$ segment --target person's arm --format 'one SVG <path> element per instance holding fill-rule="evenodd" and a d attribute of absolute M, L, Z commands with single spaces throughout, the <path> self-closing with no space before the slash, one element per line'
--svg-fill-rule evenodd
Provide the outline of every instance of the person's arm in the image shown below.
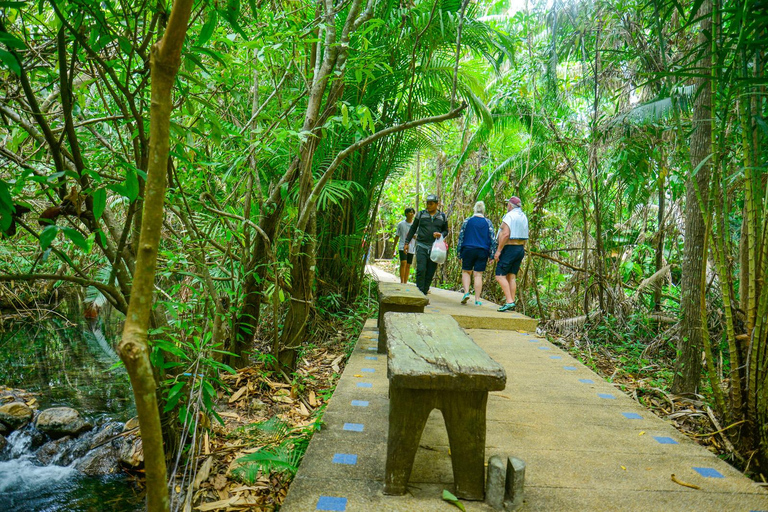
<path fill-rule="evenodd" d="M 465 219 L 461 227 L 458 239 L 457 250 L 458 258 L 461 259 L 461 250 L 463 245 L 463 241 L 466 225 L 467 227 L 468 221 L 470 219 Z"/>
<path fill-rule="evenodd" d="M 488 230 L 490 241 L 490 249 L 489 254 L 494 255 L 497 249 L 497 242 L 493 225 L 490 219 L 485 218 L 487 222 L 489 231 Z"/>
<path fill-rule="evenodd" d="M 510 232 L 509 227 L 505 222 L 502 222 L 500 236 L 499 234 L 498 247 L 495 252 L 494 259 L 498 262 L 501 252 L 509 239 Z"/>
<path fill-rule="evenodd" d="M 448 236 L 449 234 L 448 227 L 447 219 L 444 213 L 443 215 L 443 228 L 441 232 L 441 236 L 442 235 L 444 239 L 449 237 Z"/>
<path fill-rule="evenodd" d="M 419 219 L 420 215 L 418 214 L 414 219 L 412 224 L 405 239 L 404 251 L 408 252 L 408 247 L 416 232 L 418 228 L 419 224 Z"/>

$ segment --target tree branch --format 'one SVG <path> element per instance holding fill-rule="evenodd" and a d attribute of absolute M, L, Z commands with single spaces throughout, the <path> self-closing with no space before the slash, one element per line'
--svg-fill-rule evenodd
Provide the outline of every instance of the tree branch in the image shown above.
<path fill-rule="evenodd" d="M 304 206 L 296 226 L 299 231 L 303 231 L 306 227 L 306 225 L 323 188 L 330 179 L 335 171 L 349 155 L 366 146 L 380 139 L 389 135 L 428 124 L 439 123 L 459 117 L 466 108 L 466 102 L 445 114 L 429 117 L 407 122 L 390 127 L 375 133 L 353 144 L 339 153 L 315 185 L 310 196 L 308 201 Z"/>

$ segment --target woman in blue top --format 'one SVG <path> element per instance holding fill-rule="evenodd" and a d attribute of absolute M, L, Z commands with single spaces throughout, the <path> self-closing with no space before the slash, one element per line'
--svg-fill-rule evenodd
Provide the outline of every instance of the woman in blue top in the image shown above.
<path fill-rule="evenodd" d="M 483 282 L 483 274 L 489 260 L 495 252 L 497 242 L 495 237 L 493 225 L 489 219 L 485 218 L 485 202 L 479 201 L 474 206 L 474 215 L 463 222 L 459 235 L 457 248 L 458 256 L 462 261 L 462 282 L 465 293 L 460 303 L 464 304 L 470 299 L 470 287 L 472 272 L 474 274 L 475 305 L 481 305 L 480 300 Z"/>

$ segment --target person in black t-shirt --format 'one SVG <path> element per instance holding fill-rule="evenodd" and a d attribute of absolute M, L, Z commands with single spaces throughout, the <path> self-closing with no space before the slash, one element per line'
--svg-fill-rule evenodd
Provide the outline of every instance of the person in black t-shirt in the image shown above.
<path fill-rule="evenodd" d="M 426 209 L 420 211 L 416 216 L 405 240 L 404 250 L 407 252 L 409 246 L 415 234 L 417 236 L 416 245 L 416 283 L 419 290 L 426 295 L 429 290 L 437 265 L 430 257 L 433 242 L 441 236 L 448 237 L 448 226 L 445 214 L 438 210 L 438 196 L 431 194 L 426 197 Z"/>

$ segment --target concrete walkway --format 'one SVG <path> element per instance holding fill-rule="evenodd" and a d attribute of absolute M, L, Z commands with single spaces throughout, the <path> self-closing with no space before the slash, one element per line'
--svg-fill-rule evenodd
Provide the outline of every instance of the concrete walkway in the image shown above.
<path fill-rule="evenodd" d="M 458 304 L 462 294 L 432 288 L 428 310 L 471 317 L 474 326 L 495 328 L 469 328 L 457 317 L 474 341 L 507 370 L 507 389 L 489 396 L 486 459 L 494 454 L 517 456 L 527 464 L 524 511 L 768 511 L 768 494 L 725 462 L 679 433 L 674 427 L 648 411 L 563 351 L 534 334 L 535 321 L 521 315 L 496 313 L 494 305 L 474 306 Z M 388 421 L 386 357 L 376 353 L 377 333 L 374 320 L 368 321 L 324 415 L 325 428 L 314 436 L 281 511 L 446 511 L 459 510 L 441 499 L 443 489 L 451 490 L 453 482 L 447 436 L 441 414 L 434 410 L 425 428 L 415 462 L 408 495 L 399 498 L 382 495 Z M 463 502 L 468 511 L 492 511 L 483 502 Z M 700 488 L 694 489 L 675 483 L 674 479 Z M 509 315 L 500 321 L 496 315 Z"/>

